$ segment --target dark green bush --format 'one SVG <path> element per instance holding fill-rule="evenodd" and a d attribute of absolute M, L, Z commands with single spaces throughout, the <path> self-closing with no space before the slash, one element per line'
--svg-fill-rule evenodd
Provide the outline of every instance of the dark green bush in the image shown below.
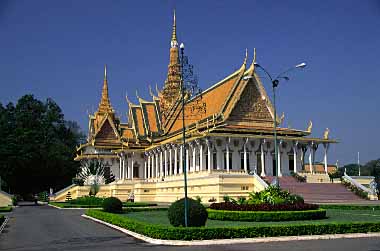
<path fill-rule="evenodd" d="M 359 233 L 380 232 L 380 223 L 376 222 L 359 222 L 353 223 L 349 222 L 318 224 L 297 224 L 278 225 L 266 226 L 262 225 L 258 226 L 228 227 L 190 227 L 190 228 L 166 226 L 153 224 L 142 222 L 129 218 L 124 215 L 120 215 L 108 213 L 97 210 L 88 210 L 86 213 L 87 215 L 127 229 L 152 238 L 170 240 L 200 240 L 219 239 L 242 238 L 268 237 L 273 236 L 290 236 L 311 235 L 332 234 Z"/>
<path fill-rule="evenodd" d="M 80 197 L 76 198 L 78 199 L 73 199 L 69 202 L 72 204 L 90 205 L 98 205 L 100 207 L 102 204 L 104 200 L 104 198 L 97 197 L 93 196 L 84 196 Z"/>
<path fill-rule="evenodd" d="M 3 215 L 0 215 L 0 225 L 4 222 L 5 218 Z"/>
<path fill-rule="evenodd" d="M 0 207 L 0 212 L 11 212 L 13 208 L 10 206 L 6 206 L 4 207 Z"/>
<path fill-rule="evenodd" d="M 216 220 L 241 221 L 253 221 L 257 222 L 266 221 L 285 221 L 308 220 L 322 219 L 326 218 L 326 210 L 322 209 L 303 211 L 229 211 L 221 210 L 207 209 L 208 213 L 208 218 Z"/>
<path fill-rule="evenodd" d="M 197 227 L 204 226 L 207 220 L 208 215 L 206 210 L 204 206 L 199 202 L 188 197 L 187 203 L 188 201 L 188 227 Z M 185 199 L 183 198 L 173 203 L 172 203 L 168 210 L 168 217 L 171 225 L 176 227 L 181 226 L 185 226 L 185 218 L 184 214 L 185 206 Z"/>
<path fill-rule="evenodd" d="M 122 203 L 118 198 L 114 197 L 110 197 L 105 199 L 104 200 L 102 206 L 104 211 L 106 212 L 115 213 L 121 213 L 122 211 Z"/>

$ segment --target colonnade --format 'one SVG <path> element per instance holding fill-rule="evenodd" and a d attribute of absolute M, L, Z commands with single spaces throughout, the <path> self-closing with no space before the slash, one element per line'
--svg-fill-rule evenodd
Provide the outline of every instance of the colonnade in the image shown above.
<path fill-rule="evenodd" d="M 204 139 L 199 139 L 188 142 L 185 146 L 176 144 L 166 144 L 147 151 L 145 152 L 144 165 L 144 174 L 142 178 L 149 180 L 163 180 L 169 176 L 181 175 L 183 172 L 183 151 L 185 151 L 185 166 L 188 173 L 206 172 L 211 173 L 215 171 L 232 172 L 238 171 L 247 173 L 256 172 L 261 176 L 272 176 L 277 172 L 278 176 L 289 175 L 290 171 L 297 172 L 302 170 L 314 173 L 313 167 L 315 162 L 315 154 L 320 144 L 324 145 L 324 170 L 327 174 L 327 156 L 329 143 L 323 143 L 312 141 L 292 141 L 278 140 L 278 168 L 274 171 L 274 147 L 273 140 L 268 139 L 230 138 L 206 138 Z M 308 151 L 309 166 L 304 166 L 305 160 L 305 156 Z"/>

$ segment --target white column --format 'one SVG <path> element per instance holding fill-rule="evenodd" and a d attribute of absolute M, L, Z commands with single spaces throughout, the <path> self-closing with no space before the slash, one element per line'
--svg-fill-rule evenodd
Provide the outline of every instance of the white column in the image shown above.
<path fill-rule="evenodd" d="M 210 165 L 212 164 L 211 162 L 212 156 L 210 155 L 214 153 L 211 153 L 210 144 L 209 140 L 207 138 L 206 142 L 208 155 L 207 154 L 208 158 L 207 156 L 208 170 L 208 172 L 211 173 L 211 170 L 214 168 Z"/>
<path fill-rule="evenodd" d="M 203 150 L 203 146 L 202 142 L 200 142 L 199 147 L 199 152 L 200 156 L 199 163 L 199 170 L 202 171 L 203 171 L 203 153 L 204 155 Z"/>
<path fill-rule="evenodd" d="M 324 146 L 324 166 L 325 172 L 327 175 L 328 171 L 328 167 L 327 156 L 328 149 L 329 147 L 329 143 L 325 143 Z"/>
<path fill-rule="evenodd" d="M 148 179 L 152 178 L 150 177 L 151 173 L 151 169 L 150 171 L 151 167 L 151 157 L 149 153 L 148 158 L 148 164 L 147 175 L 147 179 Z"/>
<path fill-rule="evenodd" d="M 262 141 L 260 146 L 261 154 L 261 176 L 264 177 L 265 177 L 265 162 L 264 147 L 264 142 Z"/>
<path fill-rule="evenodd" d="M 281 145 L 283 144 L 279 143 L 278 150 L 278 162 L 277 166 L 278 168 L 277 173 L 280 178 L 282 176 L 281 167 L 281 161 L 282 163 L 281 158 Z"/>
<path fill-rule="evenodd" d="M 164 172 L 163 167 L 163 153 L 161 149 L 160 151 L 160 166 L 159 177 L 162 178 L 164 176 L 163 173 Z"/>
<path fill-rule="evenodd" d="M 195 172 L 197 171 L 196 164 L 196 157 L 197 159 L 196 154 L 196 145 L 194 142 L 192 145 L 193 150 L 192 148 L 193 152 L 192 150 L 193 159 L 192 163 L 193 167 L 192 169 L 194 173 Z"/>
<path fill-rule="evenodd" d="M 228 173 L 230 171 L 229 160 L 229 145 L 227 141 L 226 146 L 226 169 Z"/>
<path fill-rule="evenodd" d="M 144 177 L 143 175 L 145 181 L 147 178 L 147 156 L 144 160 Z"/>
<path fill-rule="evenodd" d="M 178 174 L 178 162 L 177 164 L 178 160 L 178 150 L 177 146 L 174 146 L 174 173 L 175 175 Z"/>
<path fill-rule="evenodd" d="M 155 167 L 156 171 L 155 169 L 156 173 L 156 179 L 160 178 L 159 177 L 159 155 L 157 150 L 157 153 L 155 155 L 155 161 L 156 159 Z"/>
<path fill-rule="evenodd" d="M 296 174 L 298 170 L 297 169 L 297 143 L 295 143 L 295 145 L 293 147 L 293 157 L 294 161 L 293 159 L 294 165 L 293 163 L 294 167 L 294 171 Z"/>
<path fill-rule="evenodd" d="M 134 176 L 133 174 L 134 166 L 134 160 L 133 156 L 134 158 L 134 153 L 132 153 L 131 158 L 131 164 L 129 170 L 129 178 L 133 180 L 134 179 L 133 175 Z"/>
<path fill-rule="evenodd" d="M 186 170 L 186 173 L 189 173 L 190 168 L 189 167 L 190 163 L 189 158 L 189 148 L 188 150 L 189 146 L 188 145 L 188 148 L 185 148 L 186 158 L 186 162 L 185 166 Z"/>
<path fill-rule="evenodd" d="M 248 138 L 247 138 L 244 143 L 243 146 L 243 152 L 244 150 L 243 154 L 244 156 L 243 155 L 243 160 L 244 164 L 243 162 L 244 172 L 246 173 L 248 172 L 247 161 L 247 152 L 246 145 L 248 142 Z"/>
<path fill-rule="evenodd" d="M 313 156 L 313 150 L 312 148 L 314 147 L 310 146 L 309 149 L 309 167 L 310 173 L 313 173 L 313 165 L 312 161 L 313 157 L 312 154 Z"/>
<path fill-rule="evenodd" d="M 169 152 L 169 176 L 172 175 L 173 175 L 173 167 L 172 163 L 173 165 L 172 156 L 172 149 L 170 145 L 168 150 Z"/>
<path fill-rule="evenodd" d="M 167 150 L 168 149 L 164 148 L 164 175 L 165 177 L 168 176 L 168 167 L 167 154 Z"/>
<path fill-rule="evenodd" d="M 182 174 L 184 169 L 183 164 L 183 153 L 184 149 L 183 145 L 181 146 L 180 147 L 180 157 L 179 155 L 180 159 L 179 166 L 180 166 L 179 170 L 179 174 Z"/>
<path fill-rule="evenodd" d="M 119 180 L 123 179 L 122 178 L 122 158 L 120 154 L 119 155 Z"/>
<path fill-rule="evenodd" d="M 125 177 L 125 170 L 126 172 L 125 167 L 125 156 L 123 153 L 122 160 L 122 178 L 124 181 Z"/>
<path fill-rule="evenodd" d="M 155 159 L 154 152 L 151 152 L 151 178 L 154 178 L 155 176 Z"/>

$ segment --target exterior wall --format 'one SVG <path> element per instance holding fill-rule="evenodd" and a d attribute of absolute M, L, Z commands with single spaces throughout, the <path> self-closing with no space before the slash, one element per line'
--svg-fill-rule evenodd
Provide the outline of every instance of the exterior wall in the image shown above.
<path fill-rule="evenodd" d="M 9 194 L 2 191 L 0 191 L 0 207 L 12 205 L 12 195 Z"/>

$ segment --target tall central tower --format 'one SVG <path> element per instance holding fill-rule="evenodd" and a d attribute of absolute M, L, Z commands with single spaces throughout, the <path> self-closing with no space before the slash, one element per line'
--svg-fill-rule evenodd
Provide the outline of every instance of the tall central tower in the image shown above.
<path fill-rule="evenodd" d="M 181 72 L 179 56 L 179 50 L 176 31 L 176 18 L 174 10 L 173 22 L 173 26 L 170 47 L 170 57 L 169 61 L 167 78 L 166 78 L 163 90 L 159 93 L 160 103 L 160 107 L 162 114 L 162 119 L 165 121 L 172 107 L 175 102 L 180 96 Z"/>

